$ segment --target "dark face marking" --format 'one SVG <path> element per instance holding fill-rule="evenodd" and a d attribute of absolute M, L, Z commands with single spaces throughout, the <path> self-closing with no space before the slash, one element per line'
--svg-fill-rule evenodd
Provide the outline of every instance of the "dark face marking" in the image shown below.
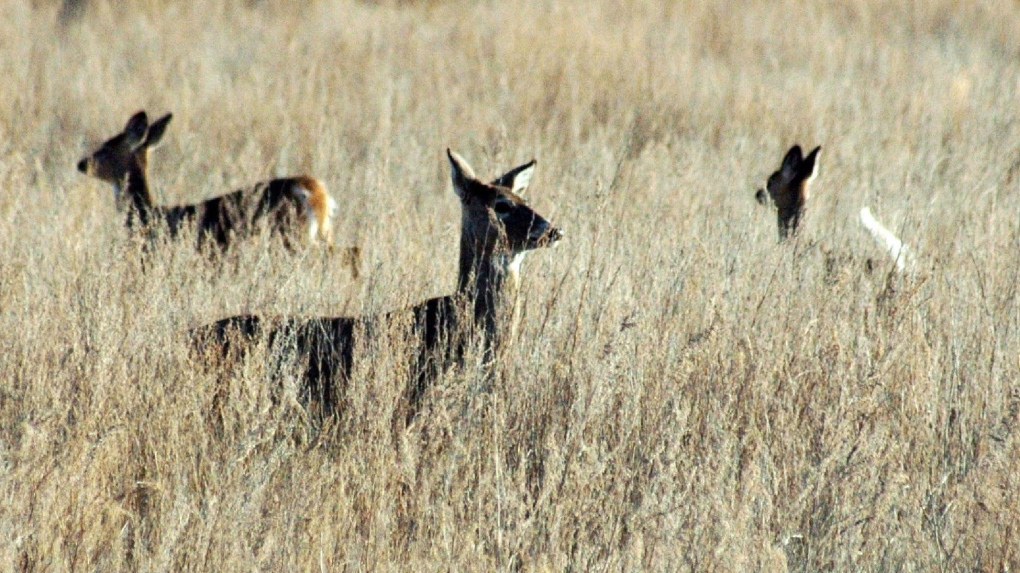
<path fill-rule="evenodd" d="M 513 192 L 512 188 L 525 189 L 534 167 L 534 161 L 511 170 L 491 183 L 485 183 L 475 178 L 472 170 L 461 157 L 449 151 L 454 187 L 461 200 L 464 211 L 463 223 L 466 231 L 492 249 L 499 247 L 512 257 L 529 250 L 552 245 L 562 237 L 562 232 L 525 203 L 522 197 Z"/>
<path fill-rule="evenodd" d="M 77 169 L 82 173 L 115 185 L 121 185 L 130 171 L 134 169 L 144 173 L 147 167 L 148 150 L 159 142 L 172 118 L 172 114 L 168 114 L 150 125 L 145 111 L 139 111 L 129 119 L 123 131 L 103 143 L 98 150 L 78 162 Z"/>

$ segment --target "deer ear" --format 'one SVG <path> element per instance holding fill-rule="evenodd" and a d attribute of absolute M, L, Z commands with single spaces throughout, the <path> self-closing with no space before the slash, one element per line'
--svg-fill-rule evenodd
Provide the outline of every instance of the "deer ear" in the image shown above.
<path fill-rule="evenodd" d="M 793 172 L 802 161 L 802 151 L 799 145 L 795 145 L 791 147 L 784 157 L 781 168 L 784 171 L 789 172 Z"/>
<path fill-rule="evenodd" d="M 163 117 L 157 120 L 150 125 L 148 129 L 145 141 L 145 146 L 149 148 L 153 148 L 157 146 L 165 133 L 168 125 L 172 118 L 172 113 L 168 113 Z"/>
<path fill-rule="evenodd" d="M 493 185 L 510 188 L 513 193 L 521 195 L 526 191 L 535 170 L 536 160 L 533 159 L 529 162 L 514 168 L 493 181 Z"/>
<path fill-rule="evenodd" d="M 458 196 L 465 199 L 468 189 L 467 182 L 476 178 L 473 170 L 469 164 L 458 154 L 452 151 L 448 148 L 447 153 L 451 166 L 451 177 L 454 189 Z"/>
<path fill-rule="evenodd" d="M 817 174 L 818 156 L 822 147 L 818 146 L 804 159 L 799 168 L 802 175 L 805 179 L 812 180 Z"/>
<path fill-rule="evenodd" d="M 128 142 L 133 148 L 144 141 L 148 127 L 148 120 L 145 111 L 139 111 L 129 119 L 124 129 L 124 133 L 127 137 Z"/>

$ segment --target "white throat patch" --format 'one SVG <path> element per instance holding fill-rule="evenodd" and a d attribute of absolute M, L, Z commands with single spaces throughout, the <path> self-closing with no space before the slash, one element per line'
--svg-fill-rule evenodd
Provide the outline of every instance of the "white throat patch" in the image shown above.
<path fill-rule="evenodd" d="M 115 206 L 118 211 L 122 211 L 123 207 L 121 199 L 123 195 L 123 189 L 121 184 L 117 182 L 112 183 L 113 190 L 113 194 Z"/>
<path fill-rule="evenodd" d="M 501 274 L 508 275 L 515 277 L 519 275 L 520 266 L 526 252 L 520 252 L 515 254 L 496 254 L 493 258 L 493 264 L 498 269 Z"/>

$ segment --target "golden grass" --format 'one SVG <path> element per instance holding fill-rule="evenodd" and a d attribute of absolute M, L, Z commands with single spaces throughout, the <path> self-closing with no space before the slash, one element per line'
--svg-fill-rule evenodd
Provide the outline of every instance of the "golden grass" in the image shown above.
<path fill-rule="evenodd" d="M 375 2 L 247 3 L 224 0 L 120 2 L 93 1 L 77 20 L 57 23 L 58 1 L 0 2 L 0 339 L 0 568 L 7 570 L 715 570 L 1013 570 L 1020 566 L 1020 275 L 1020 112 L 1020 5 L 1014 2 L 839 0 L 717 3 L 684 1 Z M 442 154 L 450 145 L 487 176 L 536 156 L 532 205 L 568 233 L 557 249 L 533 253 L 525 264 L 525 314 L 518 340 L 490 382 L 472 365 L 446 376 L 430 391 L 427 416 L 397 436 L 388 425 L 402 382 L 398 340 L 374 340 L 359 360 L 347 415 L 316 435 L 293 400 L 273 404 L 270 385 L 294 389 L 293 372 L 266 373 L 256 357 L 230 382 L 229 431 L 216 437 L 208 417 L 216 380 L 188 359 L 186 329 L 239 311 L 339 315 L 395 308 L 454 289 L 459 211 Z M 248 248 L 223 275 L 185 248 L 169 249 L 142 274 L 105 187 L 76 173 L 74 163 L 139 109 L 176 114 L 165 142 L 151 159 L 154 190 L 161 203 L 196 201 L 269 176 L 308 172 L 324 180 L 341 204 L 335 242 L 364 248 L 364 277 L 356 282 L 334 261 Z M 820 171 L 798 243 L 776 246 L 774 218 L 752 196 L 793 142 L 823 146 Z M 854 219 L 865 204 L 916 251 L 922 268 L 887 297 L 883 273 L 863 274 L 863 258 L 882 256 Z M 841 275 L 827 277 L 819 244 L 849 257 Z"/>

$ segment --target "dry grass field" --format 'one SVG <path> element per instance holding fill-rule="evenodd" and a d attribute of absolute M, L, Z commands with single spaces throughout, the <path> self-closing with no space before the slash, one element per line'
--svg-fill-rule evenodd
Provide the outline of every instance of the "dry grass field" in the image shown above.
<path fill-rule="evenodd" d="M 0 571 L 656 570 L 661 571 L 1017 571 L 1020 558 L 1020 4 L 1011 0 L 572 1 L 244 2 L 240 0 L 93 0 L 74 18 L 59 19 L 59 0 L 0 2 L 0 463 Z M 399 336 L 365 341 L 343 415 L 318 428 L 294 398 L 295 368 L 269 371 L 257 352 L 227 382 L 189 357 L 188 329 L 237 312 L 313 315 L 364 314 L 405 306 L 455 289 L 460 208 L 450 184 L 445 148 L 459 150 L 483 176 L 538 158 L 529 201 L 566 234 L 558 247 L 530 254 L 523 267 L 523 317 L 512 346 L 490 374 L 471 362 L 444 375 L 428 393 L 424 415 L 397 433 L 390 424 L 405 374 Z M 364 249 L 361 279 L 318 250 L 295 256 L 259 242 L 214 265 L 185 245 L 166 245 L 142 268 L 106 185 L 75 172 L 75 163 L 141 109 L 176 115 L 150 167 L 157 202 L 193 202 L 272 176 L 311 173 L 323 180 L 340 203 L 335 243 Z M 792 143 L 824 149 L 799 238 L 777 245 L 775 216 L 753 197 Z M 913 275 L 888 276 L 892 266 L 855 219 L 864 204 L 911 246 L 919 262 Z M 230 393 L 218 431 L 209 412 L 221 383 Z"/>

